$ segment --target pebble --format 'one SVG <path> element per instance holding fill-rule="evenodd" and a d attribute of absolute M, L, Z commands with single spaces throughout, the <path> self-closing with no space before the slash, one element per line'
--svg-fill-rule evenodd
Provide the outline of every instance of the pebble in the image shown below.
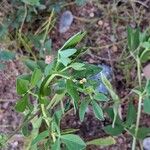
<path fill-rule="evenodd" d="M 59 26 L 59 32 L 61 33 L 63 33 L 67 32 L 70 28 L 73 21 L 73 15 L 71 11 L 65 11 L 61 16 Z"/>
<path fill-rule="evenodd" d="M 113 52 L 117 52 L 118 50 L 117 46 L 115 45 L 113 45 L 112 48 Z"/>
<path fill-rule="evenodd" d="M 143 146 L 144 150 L 150 150 L 150 137 L 146 138 L 143 140 Z"/>
<path fill-rule="evenodd" d="M 103 21 L 101 20 L 99 20 L 98 23 L 99 26 L 102 26 L 103 25 Z"/>
<path fill-rule="evenodd" d="M 150 77 L 150 63 L 146 65 L 143 69 L 143 73 L 147 80 L 148 79 L 149 81 Z"/>
<path fill-rule="evenodd" d="M 95 16 L 95 15 L 92 11 L 89 15 L 91 18 Z"/>

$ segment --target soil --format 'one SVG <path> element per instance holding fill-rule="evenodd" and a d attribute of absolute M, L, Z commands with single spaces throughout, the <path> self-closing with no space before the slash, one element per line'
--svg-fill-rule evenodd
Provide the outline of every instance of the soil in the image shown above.
<path fill-rule="evenodd" d="M 125 67 L 126 63 L 122 58 L 126 57 L 125 48 L 126 50 L 126 38 L 127 34 L 126 29 L 127 25 L 134 26 L 139 25 L 141 28 L 143 30 L 149 26 L 150 8 L 150 1 L 143 0 L 142 3 L 147 5 L 146 6 L 139 3 L 135 3 L 134 9 L 129 2 L 124 1 L 118 3 L 117 8 L 113 7 L 112 1 L 104 0 L 98 4 L 96 0 L 88 2 L 83 6 L 70 5 L 64 8 L 63 8 L 62 12 L 66 10 L 70 10 L 73 14 L 75 19 L 70 29 L 65 33 L 61 34 L 58 32 L 59 24 L 59 20 L 55 28 L 49 35 L 52 40 L 53 44 L 53 50 L 56 51 L 64 42 L 67 39 L 74 34 L 81 30 L 87 31 L 87 38 L 83 42 L 84 46 L 90 46 L 87 54 L 82 57 L 82 61 L 87 61 L 90 63 L 99 64 L 103 63 L 107 64 L 111 66 L 113 70 L 113 84 L 122 100 L 122 111 L 126 111 L 126 105 L 129 100 L 129 97 L 124 98 L 134 86 L 135 82 L 132 80 L 136 78 L 136 74 L 134 66 L 130 68 L 129 74 L 130 78 L 129 80 L 126 79 L 125 74 L 121 69 Z M 14 111 L 13 107 L 15 104 L 17 99 L 19 98 L 16 93 L 15 86 L 17 76 L 21 74 L 26 70 L 23 65 L 19 60 L 15 60 L 7 63 L 7 67 L 4 71 L 0 71 L 0 133 L 5 133 L 9 135 L 21 124 L 22 116 Z M 84 122 L 80 122 L 78 117 L 76 117 L 73 113 L 66 116 L 63 121 L 61 125 L 62 129 L 69 128 L 74 128 L 79 129 L 78 134 L 86 140 L 88 140 L 99 137 L 104 137 L 108 136 L 103 130 L 104 125 L 109 124 L 109 120 L 101 121 L 95 119 L 91 113 L 86 115 Z M 130 150 L 132 138 L 126 132 L 118 137 L 115 137 L 117 143 L 112 146 L 104 148 L 100 147 L 88 147 L 87 150 Z M 7 150 L 21 150 L 22 148 L 23 138 L 18 134 L 10 142 Z M 150 127 L 150 119 L 148 115 L 143 115 L 141 118 L 142 125 L 147 125 L 145 126 Z M 59 12 L 58 19 L 61 14 L 61 12 Z M 132 15 L 135 13 L 135 16 Z"/>

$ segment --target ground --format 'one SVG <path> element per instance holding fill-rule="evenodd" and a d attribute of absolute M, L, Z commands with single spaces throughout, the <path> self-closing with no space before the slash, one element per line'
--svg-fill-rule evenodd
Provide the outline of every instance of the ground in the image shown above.
<path fill-rule="evenodd" d="M 96 64 L 100 64 L 104 63 L 110 65 L 113 71 L 113 85 L 116 90 L 122 101 L 122 111 L 126 111 L 126 105 L 129 101 L 129 97 L 126 97 L 134 86 L 136 84 L 134 80 L 132 80 L 136 78 L 136 71 L 132 59 L 128 59 L 126 51 L 127 45 L 127 33 L 126 31 L 127 25 L 134 27 L 138 25 L 141 27 L 141 31 L 149 27 L 150 7 L 150 0 L 138 1 L 132 4 L 128 1 L 121 1 L 115 6 L 112 1 L 104 0 L 101 3 L 97 0 L 91 0 L 83 6 L 69 5 L 63 8 L 58 15 L 58 20 L 54 29 L 49 35 L 52 40 L 53 51 L 57 51 L 57 50 L 64 42 L 67 39 L 72 35 L 76 33 L 81 30 L 87 31 L 87 35 L 85 40 L 83 41 L 82 45 L 89 47 L 87 54 L 83 57 L 81 59 L 90 63 Z M 5 133 L 11 134 L 21 123 L 22 117 L 15 112 L 13 107 L 15 104 L 18 97 L 15 90 L 16 82 L 16 77 L 21 74 L 26 70 L 21 62 L 18 57 L 16 60 L 7 63 L 7 67 L 4 71 L 0 71 L 0 132 Z M 83 123 L 80 122 L 78 118 L 73 115 L 75 114 L 71 114 L 66 116 L 61 125 L 63 129 L 70 127 L 80 129 L 77 133 L 87 140 L 99 137 L 103 137 L 107 136 L 102 129 L 104 125 L 109 123 L 109 120 L 104 121 L 100 121 L 94 118 L 92 114 L 87 115 Z M 88 150 L 127 150 L 131 149 L 131 137 L 125 133 L 116 138 L 117 144 L 106 148 L 94 147 L 88 148 Z M 70 28 L 67 32 L 62 34 L 58 32 L 59 20 L 61 13 L 66 10 L 70 10 L 74 16 L 74 20 Z M 9 144 L 9 150 L 19 150 L 23 149 L 22 147 L 23 137 L 20 136 L 18 131 L 18 133 Z M 146 115 L 141 116 L 141 123 L 149 127 L 150 125 L 150 118 Z M 126 62 L 131 61 L 128 63 Z"/>

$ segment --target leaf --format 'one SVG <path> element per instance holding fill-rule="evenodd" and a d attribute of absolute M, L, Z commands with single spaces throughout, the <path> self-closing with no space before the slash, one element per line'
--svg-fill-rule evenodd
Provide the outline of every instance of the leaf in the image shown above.
<path fill-rule="evenodd" d="M 87 32 L 79 32 L 73 36 L 64 44 L 60 50 L 68 49 L 69 48 L 73 48 L 82 40 L 86 33 Z"/>
<path fill-rule="evenodd" d="M 23 2 L 29 5 L 35 6 L 39 6 L 40 4 L 40 0 L 20 0 Z"/>
<path fill-rule="evenodd" d="M 39 142 L 49 136 L 49 131 L 47 130 L 45 131 L 44 131 L 39 134 L 38 135 L 32 142 L 32 146 L 33 145 Z"/>
<path fill-rule="evenodd" d="M 42 77 L 42 73 L 40 69 L 35 69 L 31 77 L 31 85 L 34 86 L 35 86 Z"/>
<path fill-rule="evenodd" d="M 46 85 L 48 80 L 51 77 L 51 75 L 48 75 L 42 82 L 40 87 L 40 94 L 41 96 L 47 96 L 50 95 L 51 92 L 51 89 L 49 85 Z M 46 86 L 45 85 L 46 85 Z"/>
<path fill-rule="evenodd" d="M 75 49 L 65 49 L 67 50 L 60 51 L 58 52 L 60 56 L 60 57 L 65 58 L 67 58 L 73 55 L 73 53 L 74 55 L 77 50 Z"/>
<path fill-rule="evenodd" d="M 85 64 L 84 67 L 86 69 L 82 70 L 76 70 L 74 73 L 75 78 L 90 78 L 90 76 L 92 76 L 98 73 L 102 70 L 101 67 L 91 64 Z"/>
<path fill-rule="evenodd" d="M 69 66 L 75 70 L 84 70 L 85 68 L 84 69 L 85 64 L 83 63 L 73 63 Z"/>
<path fill-rule="evenodd" d="M 61 138 L 62 141 L 66 146 L 68 150 L 81 150 L 85 149 L 86 145 L 84 141 L 78 136 L 73 134 L 65 134 L 67 135 L 62 135 Z"/>
<path fill-rule="evenodd" d="M 128 125 L 128 127 L 132 125 L 134 122 L 135 124 L 136 118 L 136 110 L 133 104 L 130 102 L 128 106 L 127 114 L 126 118 L 126 122 L 125 123 L 127 127 Z"/>
<path fill-rule="evenodd" d="M 146 63 L 149 59 L 150 61 L 150 49 L 146 50 L 145 50 L 141 53 L 140 58 L 141 62 L 144 63 Z"/>
<path fill-rule="evenodd" d="M 119 125 L 115 125 L 114 129 L 112 126 L 113 125 L 108 125 L 104 127 L 104 131 L 108 134 L 113 135 L 111 136 L 116 136 L 122 133 L 124 130 L 123 126 Z"/>
<path fill-rule="evenodd" d="M 101 120 L 104 120 L 103 110 L 102 109 L 97 103 L 97 101 L 96 103 L 93 99 L 92 104 L 93 110 L 96 117 L 97 118 Z"/>
<path fill-rule="evenodd" d="M 31 60 L 27 59 L 29 60 L 25 60 L 24 63 L 31 71 L 35 71 L 33 70 L 39 67 L 38 66 L 35 61 Z"/>
<path fill-rule="evenodd" d="M 71 64 L 71 59 L 65 57 L 62 57 L 58 60 L 66 67 L 70 62 Z"/>
<path fill-rule="evenodd" d="M 24 94 L 28 91 L 29 87 L 28 88 L 29 82 L 28 80 L 20 79 L 22 78 L 17 78 L 17 83 L 16 84 L 17 88 L 16 86 L 17 90 L 17 94 L 21 95 Z"/>
<path fill-rule="evenodd" d="M 4 61 L 8 61 L 14 59 L 15 57 L 15 53 L 14 53 L 10 51 L 9 51 L 4 50 L 0 51 L 0 60 Z"/>
<path fill-rule="evenodd" d="M 50 39 L 49 39 L 44 43 L 44 47 L 46 51 L 46 55 L 50 55 L 51 53 L 52 40 Z"/>
<path fill-rule="evenodd" d="M 139 28 L 135 29 L 132 29 L 132 28 L 128 26 L 127 30 L 128 34 L 127 38 L 128 40 L 128 46 L 130 51 L 133 51 L 139 46 L 140 40 L 139 41 L 140 33 Z"/>
<path fill-rule="evenodd" d="M 112 86 L 110 82 L 105 76 L 106 75 L 101 74 L 101 78 L 103 83 L 107 89 L 112 98 L 114 102 L 113 108 L 114 114 L 113 122 L 112 126 L 114 127 L 117 116 L 120 103 L 120 100 L 118 96 L 114 91 Z"/>
<path fill-rule="evenodd" d="M 144 100 L 144 112 L 150 114 L 150 98 L 149 97 L 145 97 Z"/>
<path fill-rule="evenodd" d="M 86 99 L 84 100 L 82 100 L 81 103 L 79 110 L 79 116 L 81 123 L 84 119 L 84 116 L 89 103 L 90 102 Z"/>
<path fill-rule="evenodd" d="M 73 103 L 75 110 L 78 106 L 79 96 L 77 90 L 73 81 L 71 80 L 67 80 L 66 85 L 67 91 L 69 95 L 70 95 L 73 100 Z"/>
<path fill-rule="evenodd" d="M 140 127 L 138 130 L 137 137 L 135 138 L 140 139 L 144 139 L 150 132 L 150 128 L 144 127 Z M 135 135 L 135 127 L 131 129 L 129 129 L 130 133 L 132 133 L 132 135 Z"/>
<path fill-rule="evenodd" d="M 42 72 L 44 72 L 45 68 L 47 65 L 45 62 L 46 61 L 40 60 L 38 60 L 37 63 L 38 68 L 41 69 Z"/>
<path fill-rule="evenodd" d="M 143 48 L 150 49 L 150 42 L 143 42 L 141 45 Z"/>
<path fill-rule="evenodd" d="M 94 96 L 92 97 L 96 100 L 99 101 L 107 101 L 110 100 L 106 97 L 108 96 L 106 96 L 102 93 L 96 92 Z"/>
<path fill-rule="evenodd" d="M 60 143 L 61 145 L 59 137 L 52 146 L 51 149 L 52 150 L 61 150 L 60 147 Z"/>
<path fill-rule="evenodd" d="M 105 147 L 103 146 L 108 146 L 116 144 L 116 140 L 112 137 L 103 137 L 105 138 L 100 138 L 96 139 L 86 142 L 87 145 L 92 145 L 101 146 Z"/>
<path fill-rule="evenodd" d="M 28 102 L 28 95 L 25 95 L 23 98 L 18 101 L 15 107 L 15 110 L 19 112 L 24 112 L 27 106 Z"/>

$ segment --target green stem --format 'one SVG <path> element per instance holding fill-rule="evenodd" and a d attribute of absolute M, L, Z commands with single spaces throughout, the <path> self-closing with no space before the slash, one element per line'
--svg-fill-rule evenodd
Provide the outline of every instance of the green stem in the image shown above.
<path fill-rule="evenodd" d="M 41 108 L 44 119 L 48 127 L 50 127 L 50 123 L 48 119 L 48 116 L 47 116 L 44 104 L 41 104 Z"/>
<path fill-rule="evenodd" d="M 132 150 L 135 150 L 136 148 L 136 140 L 138 132 L 140 119 L 141 115 L 141 111 L 142 99 L 142 94 L 140 94 L 139 97 L 138 107 L 137 118 L 135 130 L 135 136 L 133 137 Z M 140 60 L 137 56 L 136 63 L 137 61 L 137 68 L 138 80 L 140 88 L 141 88 L 141 65 Z"/>
<path fill-rule="evenodd" d="M 139 58 L 135 59 L 137 60 L 137 68 L 138 80 L 140 88 L 141 88 L 141 66 L 140 59 Z"/>
<path fill-rule="evenodd" d="M 135 136 L 133 137 L 132 150 L 136 150 L 136 138 L 138 133 L 139 125 L 141 114 L 141 109 L 142 99 L 142 95 L 140 95 L 139 98 L 138 107 L 137 118 L 135 130 Z"/>

